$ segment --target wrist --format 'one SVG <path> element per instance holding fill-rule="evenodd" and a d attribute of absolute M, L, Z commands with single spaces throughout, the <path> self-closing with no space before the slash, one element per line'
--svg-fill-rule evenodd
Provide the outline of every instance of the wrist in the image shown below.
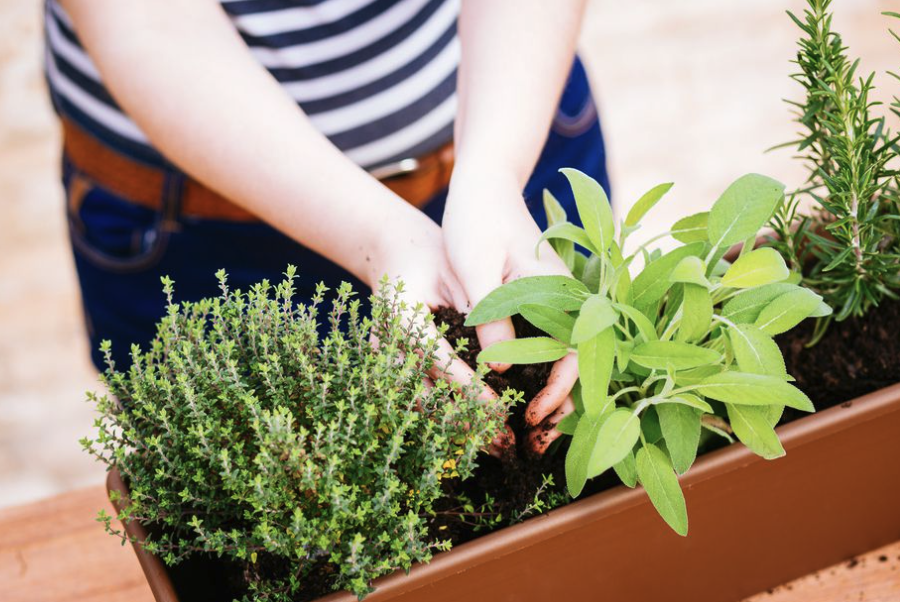
<path fill-rule="evenodd" d="M 398 267 L 408 261 L 411 254 L 416 255 L 416 249 L 426 243 L 428 238 L 440 235 L 440 230 L 436 223 L 420 211 L 399 198 L 379 214 L 378 223 L 386 225 L 371 229 L 366 244 L 365 263 L 361 279 L 373 290 L 377 289 L 380 280 L 386 275 L 390 278 L 396 278 L 401 275 Z"/>

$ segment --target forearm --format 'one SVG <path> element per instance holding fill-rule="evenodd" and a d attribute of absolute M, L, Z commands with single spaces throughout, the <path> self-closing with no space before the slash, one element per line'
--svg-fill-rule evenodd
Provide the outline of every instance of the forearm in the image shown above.
<path fill-rule="evenodd" d="M 493 174 L 514 179 L 520 189 L 524 186 L 534 167 L 544 143 L 573 60 L 585 0 L 463 0 L 459 24 L 462 52 L 458 83 L 460 106 L 456 126 L 457 172 Z"/>
<path fill-rule="evenodd" d="M 156 0 L 66 0 L 64 4 L 112 94 L 159 150 L 189 175 L 256 214 L 291 237 L 342 266 L 370 284 L 381 275 L 372 272 L 376 256 L 389 252 L 380 224 L 398 225 L 419 220 L 418 212 L 354 164 L 315 129 L 299 108 L 252 57 L 215 0 L 199 0 L 171 3 Z"/>

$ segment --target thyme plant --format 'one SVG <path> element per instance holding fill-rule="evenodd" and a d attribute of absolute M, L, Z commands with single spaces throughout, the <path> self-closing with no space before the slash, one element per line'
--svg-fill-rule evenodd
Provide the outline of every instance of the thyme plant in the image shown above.
<path fill-rule="evenodd" d="M 800 139 L 788 145 L 797 147 L 809 170 L 807 182 L 775 216 L 772 225 L 777 236 L 772 244 L 783 253 L 795 270 L 804 272 L 804 283 L 818 291 L 835 310 L 834 319 L 839 320 L 862 315 L 886 298 L 897 299 L 900 288 L 900 221 L 897 174 L 893 164 L 898 154 L 898 137 L 890 132 L 884 116 L 875 115 L 879 103 L 871 99 L 875 74 L 859 75 L 859 60 L 850 59 L 841 37 L 832 27 L 831 0 L 809 0 L 802 19 L 788 13 L 802 32 L 796 62 L 800 71 L 791 77 L 805 88 L 805 100 L 789 103 L 796 108 L 797 123 L 803 128 Z M 800 215 L 799 204 L 810 199 L 818 210 L 813 216 Z M 900 101 L 894 98 L 893 114 L 899 116 Z"/>
<path fill-rule="evenodd" d="M 661 516 L 680 535 L 689 529 L 685 503 L 676 475 L 688 471 L 706 437 L 718 435 L 731 439 L 732 434 L 758 455 L 771 460 L 785 453 L 774 430 L 785 406 L 813 412 L 811 401 L 793 385 L 773 336 L 788 330 L 809 316 L 825 316 L 831 311 L 819 295 L 798 285 L 799 274 L 791 272 L 780 254 L 770 248 L 753 249 L 757 234 L 784 200 L 784 185 L 766 177 L 750 173 L 731 184 L 709 211 L 681 219 L 668 231 L 640 246 L 634 254 L 623 254 L 627 238 L 639 227 L 641 218 L 669 191 L 670 183 L 652 189 L 636 203 L 616 232 L 610 207 L 602 186 L 581 172 L 565 168 L 584 228 L 565 221 L 565 213 L 548 193 L 544 199 L 553 222 L 544 234 L 568 264 L 574 276 L 524 277 L 493 290 L 470 314 L 466 324 L 477 325 L 518 314 L 549 335 L 500 342 L 482 351 L 478 361 L 522 364 L 555 361 L 573 352 L 578 355 L 579 381 L 573 393 L 576 409 L 556 427 L 572 437 L 565 460 L 567 486 L 572 497 L 580 494 L 587 480 L 612 469 L 629 488 L 641 483 Z M 647 248 L 656 239 L 671 235 L 681 244 L 667 253 Z M 732 264 L 723 259 L 728 248 L 743 242 L 740 255 Z M 575 245 L 589 251 L 584 256 Z"/>
<path fill-rule="evenodd" d="M 442 494 L 442 480 L 470 477 L 479 454 L 505 422 L 509 396 L 489 403 L 478 399 L 478 386 L 425 385 L 423 375 L 436 361 L 435 344 L 416 323 L 399 318 L 410 311 L 398 298 L 399 288 L 383 283 L 383 292 L 372 296 L 371 317 L 363 318 L 349 285 L 341 285 L 327 317 L 331 332 L 323 338 L 316 334 L 326 289 L 320 284 L 311 305 L 294 304 L 294 267 L 288 267 L 285 280 L 275 288 L 265 281 L 244 292 L 229 289 L 224 272 L 219 273 L 221 297 L 176 304 L 171 280 L 163 279 L 169 308 L 149 349 L 132 348 L 133 365 L 123 372 L 110 361 L 102 378 L 111 394 L 89 396 L 100 408 L 97 436 L 81 442 L 90 453 L 121 473 L 130 487 L 130 498 L 117 520 L 141 520 L 153 535 L 142 545 L 171 565 L 197 554 L 213 554 L 243 564 L 249 600 L 289 600 L 307 595 L 304 583 L 315 570 L 335 589 L 345 588 L 363 598 L 375 577 L 431 559 L 432 553 L 450 546 L 428 529 L 436 501 Z M 111 516 L 102 516 L 108 531 L 126 539 Z"/>

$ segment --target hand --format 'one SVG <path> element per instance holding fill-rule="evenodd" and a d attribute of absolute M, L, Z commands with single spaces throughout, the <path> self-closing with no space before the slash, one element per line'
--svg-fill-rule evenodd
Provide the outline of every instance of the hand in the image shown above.
<path fill-rule="evenodd" d="M 444 243 L 448 260 L 467 296 L 468 312 L 489 293 L 502 284 L 526 276 L 555 275 L 572 275 L 547 241 L 541 243 L 537 257 L 535 251 L 541 233 L 524 203 L 520 186 L 515 178 L 486 174 L 475 176 L 457 170 L 452 179 L 443 221 Z M 575 409 L 569 394 L 578 377 L 576 355 L 572 353 L 555 364 L 545 387 L 529 404 L 526 413 L 526 424 L 536 428 L 528 438 L 533 450 L 540 454 L 561 434 L 553 428 L 566 415 Z M 497 342 L 516 338 L 511 319 L 506 319 L 475 327 L 482 350 Z M 492 369 L 502 373 L 509 368 L 509 364 L 488 364 Z"/>
<path fill-rule="evenodd" d="M 368 283 L 373 290 L 377 290 L 386 274 L 391 282 L 402 281 L 404 286 L 401 295 L 402 299 L 411 310 L 420 303 L 432 311 L 440 307 L 451 307 L 461 312 L 465 311 L 467 298 L 447 259 L 440 227 L 419 211 L 411 208 L 387 222 L 392 225 L 371 257 Z M 444 339 L 439 337 L 433 321 L 423 326 L 428 335 L 437 339 L 437 363 L 429 372 L 429 378 L 450 381 L 466 386 L 475 380 L 475 372 L 454 351 L 451 345 Z M 516 439 L 508 428 L 506 432 L 498 434 L 488 451 L 497 456 Z M 482 382 L 481 398 L 487 400 L 496 399 L 498 394 Z M 424 317 L 419 313 L 417 319 Z"/>

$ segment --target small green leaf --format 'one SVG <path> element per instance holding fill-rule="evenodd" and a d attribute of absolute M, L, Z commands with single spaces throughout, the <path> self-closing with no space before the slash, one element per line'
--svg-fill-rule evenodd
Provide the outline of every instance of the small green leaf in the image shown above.
<path fill-rule="evenodd" d="M 549 189 L 544 189 L 543 194 L 543 205 L 547 219 L 548 227 L 558 223 L 563 223 L 568 221 L 566 211 Z"/>
<path fill-rule="evenodd" d="M 674 283 L 688 283 L 698 285 L 709 288 L 710 284 L 705 275 L 706 271 L 706 266 L 701 258 L 694 256 L 689 256 L 680 261 L 674 268 L 669 277 L 670 281 Z"/>
<path fill-rule="evenodd" d="M 572 436 L 575 432 L 580 416 L 576 412 L 572 412 L 565 416 L 556 426 L 556 430 L 566 435 Z"/>
<path fill-rule="evenodd" d="M 589 291 L 595 293 L 599 290 L 602 267 L 604 262 L 600 256 L 596 255 L 591 255 L 586 261 L 580 279 Z"/>
<path fill-rule="evenodd" d="M 675 470 L 680 474 L 684 474 L 694 462 L 699 444 L 701 428 L 700 415 L 694 408 L 682 404 L 673 403 L 655 405 L 659 418 L 661 430 Z"/>
<path fill-rule="evenodd" d="M 623 409 L 617 409 L 609 414 L 600 429 L 589 460 L 587 474 L 588 478 L 593 478 L 620 462 L 632 449 L 640 436 L 640 420 L 631 410 Z"/>
<path fill-rule="evenodd" d="M 597 252 L 604 253 L 608 250 L 614 236 L 614 224 L 612 210 L 607 196 L 601 185 L 589 176 L 575 169 L 569 168 L 564 168 L 559 171 L 564 174 L 569 181 L 581 221 L 588 236 Z"/>
<path fill-rule="evenodd" d="M 636 463 L 633 451 L 630 450 L 621 461 L 613 466 L 613 468 L 620 480 L 629 488 L 634 488 L 637 483 L 637 472 Z"/>
<path fill-rule="evenodd" d="M 578 357 L 579 379 L 582 390 L 582 400 L 586 413 L 596 415 L 604 413 L 609 404 L 608 390 L 615 356 L 615 334 L 613 328 L 608 328 L 592 338 L 578 345 Z"/>
<path fill-rule="evenodd" d="M 706 242 L 708 238 L 707 233 L 707 228 L 709 212 L 702 212 L 685 217 L 679 220 L 672 226 L 671 235 L 680 242 L 685 243 Z"/>
<path fill-rule="evenodd" d="M 548 189 L 544 189 L 543 194 L 543 204 L 547 218 L 548 228 L 556 224 L 568 222 L 565 210 Z M 576 260 L 576 253 L 572 242 L 564 239 L 554 239 L 550 241 L 553 248 L 566 265 L 569 270 L 574 272 Z"/>
<path fill-rule="evenodd" d="M 728 332 L 735 358 L 739 367 L 742 372 L 771 375 L 783 378 L 787 376 L 784 360 L 779 348 L 772 338 L 755 326 L 748 324 L 738 324 L 735 328 L 729 327 Z"/>
<path fill-rule="evenodd" d="M 535 304 L 547 306 L 562 311 L 571 311 L 579 309 L 584 300 L 589 294 L 587 289 L 580 281 L 564 276 L 536 276 L 522 278 L 503 285 L 489 293 L 472 311 L 465 322 L 466 326 L 474 326 L 495 321 L 516 314 L 520 306 L 526 304 Z"/>
<path fill-rule="evenodd" d="M 781 295 L 770 302 L 760 313 L 754 324 L 761 330 L 771 335 L 776 335 L 789 330 L 808 317 L 818 309 L 822 300 L 820 296 L 807 289 L 803 288 Z"/>
<path fill-rule="evenodd" d="M 477 361 L 481 363 L 496 362 L 494 363 L 527 364 L 543 363 L 555 361 L 565 356 L 569 351 L 568 345 L 549 337 L 528 337 L 497 342 L 478 354 Z"/>
<path fill-rule="evenodd" d="M 724 366 L 720 364 L 714 365 L 707 365 L 692 369 L 677 372 L 675 376 L 676 384 L 680 387 L 692 386 L 700 383 L 706 378 L 715 374 L 718 374 L 724 371 Z"/>
<path fill-rule="evenodd" d="M 581 492 L 587 479 L 588 463 L 600 428 L 608 415 L 593 415 L 585 414 L 580 417 L 577 425 L 565 459 L 565 468 L 567 488 L 572 497 L 577 497 Z"/>
<path fill-rule="evenodd" d="M 767 419 L 768 407 L 757 407 L 726 404 L 730 424 L 737 438 L 755 453 L 767 459 L 782 457 L 785 453 L 777 435 Z"/>
<path fill-rule="evenodd" d="M 689 393 L 681 393 L 681 394 L 671 397 L 666 398 L 654 404 L 658 406 L 669 403 L 681 404 L 699 410 L 704 413 L 713 413 L 713 409 L 709 404 L 698 397 Z"/>
<path fill-rule="evenodd" d="M 597 253 L 591 241 L 583 229 L 573 224 L 566 222 L 562 222 L 548 227 L 542 234 L 537 244 L 536 255 L 541 243 L 547 240 L 554 240 L 559 239 L 566 240 L 581 245 L 596 255 Z"/>
<path fill-rule="evenodd" d="M 662 197 L 670 190 L 673 185 L 672 183 L 665 183 L 656 186 L 647 192 L 632 206 L 627 215 L 625 221 L 625 225 L 629 227 L 637 225 L 646 213 L 655 206 Z"/>
<path fill-rule="evenodd" d="M 728 403 L 744 405 L 785 405 L 804 411 L 811 412 L 815 410 L 808 397 L 798 389 L 778 377 L 733 371 L 726 371 L 705 378 L 698 384 L 693 386 L 697 392 L 706 397 Z"/>
<path fill-rule="evenodd" d="M 795 285 L 784 283 L 775 283 L 743 291 L 727 302 L 722 309 L 722 315 L 734 323 L 753 323 L 757 318 L 762 310 L 774 299 L 783 294 L 800 289 Z"/>
<path fill-rule="evenodd" d="M 615 324 L 618 319 L 618 314 L 608 299 L 597 295 L 591 295 L 582 305 L 572 331 L 572 343 L 580 343 L 594 337 L 602 331 Z"/>
<path fill-rule="evenodd" d="M 669 277 L 674 268 L 685 258 L 689 256 L 695 256 L 702 252 L 704 245 L 698 242 L 677 248 L 662 256 L 646 265 L 639 275 L 634 280 L 632 286 L 632 305 L 642 311 L 663 297 L 671 285 Z"/>
<path fill-rule="evenodd" d="M 775 249 L 764 247 L 752 251 L 738 258 L 732 266 L 727 270 L 722 279 L 722 285 L 731 288 L 750 288 L 783 281 L 788 277 L 790 272 L 781 255 Z"/>
<path fill-rule="evenodd" d="M 754 235 L 765 225 L 784 196 L 784 185 L 773 179 L 757 174 L 746 174 L 730 185 L 716 202 L 710 211 L 708 225 L 708 239 L 714 248 L 725 249 Z"/>
<path fill-rule="evenodd" d="M 705 287 L 693 284 L 684 284 L 683 289 L 682 316 L 679 325 L 676 340 L 683 342 L 689 342 L 703 339 L 709 332 L 713 314 L 713 304 L 711 295 Z"/>
<path fill-rule="evenodd" d="M 658 336 L 652 322 L 641 312 L 632 306 L 619 303 L 613 305 L 616 310 L 625 315 L 634 323 L 638 331 L 645 341 L 657 340 Z"/>
<path fill-rule="evenodd" d="M 620 340 L 616 339 L 616 366 L 619 372 L 625 373 L 629 363 L 632 350 L 633 352 L 634 342 L 627 340 Z"/>
<path fill-rule="evenodd" d="M 826 317 L 832 314 L 833 312 L 832 308 L 823 300 L 815 310 L 811 313 L 809 317 L 813 318 L 817 318 Z"/>
<path fill-rule="evenodd" d="M 653 444 L 648 444 L 638 450 L 636 460 L 637 474 L 652 503 L 666 523 L 679 535 L 686 536 L 688 531 L 688 519 L 684 497 L 669 459 L 663 451 Z"/>
<path fill-rule="evenodd" d="M 676 341 L 648 341 L 636 346 L 631 355 L 631 361 L 647 368 L 661 370 L 665 370 L 669 367 L 679 370 L 694 368 L 703 365 L 721 362 L 721 354 L 714 350 Z"/>
<path fill-rule="evenodd" d="M 647 407 L 641 416 L 641 427 L 644 441 L 648 443 L 656 443 L 662 439 L 662 433 L 657 412 L 655 406 Z"/>
<path fill-rule="evenodd" d="M 575 323 L 575 318 L 564 312 L 547 306 L 530 304 L 525 304 L 519 307 L 519 313 L 529 322 L 533 325 L 549 335 L 559 340 L 567 343 L 571 343 L 572 330 Z"/>

